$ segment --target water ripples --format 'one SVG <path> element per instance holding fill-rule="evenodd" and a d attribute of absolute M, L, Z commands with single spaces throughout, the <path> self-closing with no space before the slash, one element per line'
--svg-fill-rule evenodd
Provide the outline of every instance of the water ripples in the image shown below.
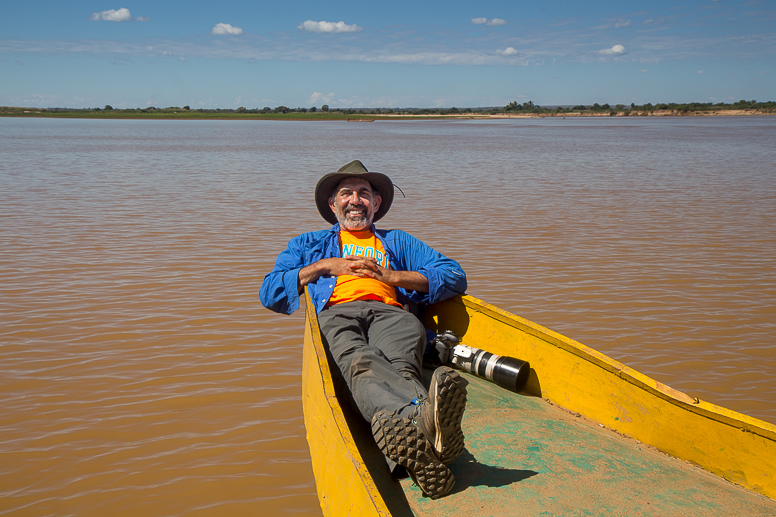
<path fill-rule="evenodd" d="M 776 423 L 776 265 L 776 135 L 775 118 L 645 120 L 346 123 L 0 120 L 0 401 L 0 514 L 115 515 L 204 515 L 262 511 L 268 513 L 319 513 L 301 413 L 301 311 L 288 318 L 261 309 L 257 297 L 260 281 L 290 237 L 325 225 L 312 204 L 312 189 L 320 175 L 358 157 L 371 169 L 388 173 L 402 189 L 381 226 L 403 228 L 461 262 L 469 276 L 469 293 L 556 330 L 694 396 Z"/>

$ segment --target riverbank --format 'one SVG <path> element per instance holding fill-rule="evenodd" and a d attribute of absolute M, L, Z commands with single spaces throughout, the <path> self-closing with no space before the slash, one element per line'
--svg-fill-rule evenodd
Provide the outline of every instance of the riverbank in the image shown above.
<path fill-rule="evenodd" d="M 614 116 L 619 117 L 627 116 L 636 117 L 666 117 L 689 116 L 749 116 L 776 115 L 776 111 L 761 110 L 753 109 L 751 110 L 723 110 L 701 111 L 688 111 L 686 112 L 675 110 L 637 111 L 601 112 L 580 112 L 541 114 L 535 115 L 538 117 L 608 117 Z M 493 115 L 493 117 L 500 118 L 512 118 L 515 116 L 508 114 L 501 115 Z"/>
<path fill-rule="evenodd" d="M 689 111 L 667 109 L 655 110 L 567 111 L 534 113 L 495 112 L 421 113 L 349 113 L 342 111 L 316 112 L 242 112 L 229 110 L 213 111 L 159 109 L 146 111 L 138 110 L 54 110 L 40 108 L 0 107 L 0 117 L 33 118 L 119 119 L 126 120 L 134 119 L 187 120 L 277 120 L 300 121 L 335 120 L 351 121 L 380 120 L 476 119 L 514 119 L 582 117 L 662 117 L 735 116 L 761 116 L 776 115 L 776 110 L 760 109 L 729 109 Z"/>
<path fill-rule="evenodd" d="M 680 117 L 689 116 L 693 117 L 702 116 L 761 116 L 776 115 L 776 111 L 760 110 L 727 110 L 686 112 L 675 110 L 656 110 L 654 111 L 630 111 L 608 112 L 570 112 L 548 113 L 524 113 L 520 114 L 512 113 L 491 113 L 441 114 L 427 115 L 423 114 L 417 115 L 410 114 L 392 115 L 370 115 L 366 118 L 375 119 L 506 119 L 558 118 L 575 117 L 591 117 L 595 118 L 604 117 Z"/>

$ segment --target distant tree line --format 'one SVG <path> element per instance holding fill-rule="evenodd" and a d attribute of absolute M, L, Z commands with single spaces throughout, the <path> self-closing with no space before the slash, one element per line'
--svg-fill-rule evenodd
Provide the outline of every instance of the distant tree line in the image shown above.
<path fill-rule="evenodd" d="M 645 115 L 663 111 L 669 111 L 683 114 L 697 112 L 709 112 L 729 110 L 758 110 L 765 113 L 776 113 L 776 102 L 772 101 L 763 102 L 742 100 L 731 103 L 648 103 L 637 105 L 633 103 L 629 105 L 619 104 L 612 106 L 607 103 L 601 104 L 566 106 L 539 106 L 530 100 L 522 103 L 513 101 L 502 107 L 452 108 L 331 108 L 325 104 L 319 108 L 314 106 L 309 108 L 300 107 L 292 108 L 282 105 L 274 107 L 248 108 L 242 106 L 235 109 L 207 108 L 192 109 L 187 105 L 182 107 L 172 106 L 164 108 L 155 107 L 118 109 L 108 105 L 92 108 L 42 108 L 0 107 L 0 113 L 22 113 L 26 110 L 36 110 L 54 112 L 72 111 L 77 112 L 110 112 L 118 114 L 147 113 L 155 113 L 160 114 L 184 112 L 254 114 L 332 113 L 340 115 L 455 115 L 478 114 L 538 114 L 559 115 L 567 113 L 606 115 Z"/>
<path fill-rule="evenodd" d="M 587 112 L 601 114 L 607 112 L 612 115 L 621 113 L 626 115 L 632 113 L 653 113 L 657 111 L 670 111 L 682 113 L 730 110 L 760 110 L 764 112 L 773 112 L 776 108 L 776 101 L 759 102 L 755 100 L 740 100 L 733 103 L 703 103 L 699 102 L 685 103 L 648 103 L 641 105 L 632 103 L 628 106 L 621 104 L 611 106 L 607 103 L 602 104 L 596 103 L 589 105 L 577 105 L 570 108 L 562 106 L 547 108 L 536 105 L 531 101 L 520 104 L 514 101 L 506 105 L 502 111 L 506 113 L 538 113 L 536 114 Z"/>

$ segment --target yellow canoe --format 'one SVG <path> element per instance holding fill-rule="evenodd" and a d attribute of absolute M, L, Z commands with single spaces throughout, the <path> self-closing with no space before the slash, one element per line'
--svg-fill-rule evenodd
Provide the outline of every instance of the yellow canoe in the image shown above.
<path fill-rule="evenodd" d="M 470 296 L 461 296 L 430 306 L 426 312 L 426 327 L 434 331 L 452 330 L 469 346 L 531 362 L 531 375 L 524 391 L 518 395 L 470 375 L 469 402 L 463 424 L 468 449 L 450 467 L 457 479 L 453 493 L 436 501 L 425 498 L 410 480 L 391 480 L 383 458 L 375 445 L 365 421 L 350 407 L 347 390 L 322 341 L 314 308 L 308 297 L 303 356 L 303 409 L 314 474 L 324 516 L 450 515 L 472 512 L 477 515 L 776 515 L 776 426 L 694 398 L 658 382 L 582 344 Z"/>

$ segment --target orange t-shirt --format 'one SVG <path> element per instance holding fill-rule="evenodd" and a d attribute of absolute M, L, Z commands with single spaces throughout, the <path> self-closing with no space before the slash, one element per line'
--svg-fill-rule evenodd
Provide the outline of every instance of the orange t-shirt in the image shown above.
<path fill-rule="evenodd" d="M 326 305 L 329 306 L 345 302 L 359 300 L 378 300 L 391 305 L 403 307 L 397 300 L 394 287 L 388 285 L 378 280 L 370 278 L 363 278 L 351 275 L 339 275 L 332 294 Z M 381 266 L 387 269 L 389 268 L 388 258 L 380 241 L 371 230 L 352 231 L 340 230 L 341 257 L 352 255 L 359 256 L 374 257 Z"/>

